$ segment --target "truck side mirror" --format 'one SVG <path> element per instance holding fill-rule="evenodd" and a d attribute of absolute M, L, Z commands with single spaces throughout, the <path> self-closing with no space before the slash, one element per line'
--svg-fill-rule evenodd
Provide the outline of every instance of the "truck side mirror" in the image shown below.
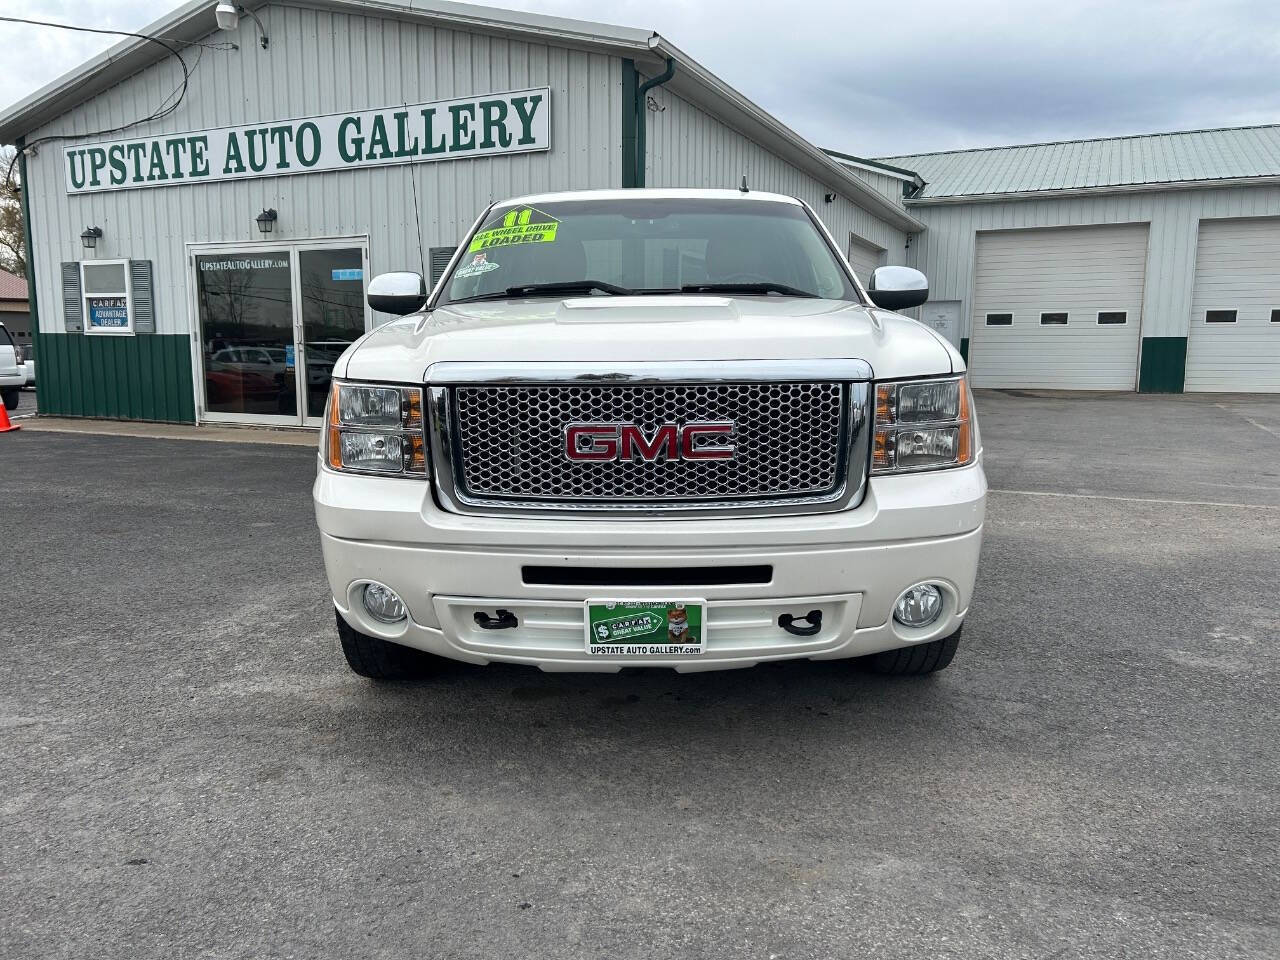
<path fill-rule="evenodd" d="M 428 292 L 424 278 L 416 272 L 391 272 L 375 276 L 368 286 L 367 299 L 370 306 L 377 311 L 399 315 L 404 315 L 416 312 L 426 303 Z"/>
<path fill-rule="evenodd" d="M 901 266 L 882 266 L 873 270 L 867 289 L 868 294 L 874 304 L 884 309 L 897 311 L 921 305 L 928 300 L 929 292 L 928 281 L 924 274 L 914 269 Z"/>

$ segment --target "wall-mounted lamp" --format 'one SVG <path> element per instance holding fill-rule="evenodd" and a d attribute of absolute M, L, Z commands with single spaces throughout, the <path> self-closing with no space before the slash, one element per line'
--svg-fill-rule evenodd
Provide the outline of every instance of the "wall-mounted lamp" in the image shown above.
<path fill-rule="evenodd" d="M 829 204 L 834 202 L 836 195 L 835 193 L 824 193 L 824 201 Z"/>
<path fill-rule="evenodd" d="M 243 15 L 248 16 L 256 22 L 260 35 L 260 43 L 263 50 L 268 49 L 269 41 L 262 22 L 254 12 L 246 9 L 243 5 L 223 1 L 216 4 L 215 13 L 218 29 L 229 32 L 237 30 L 239 17 Z"/>
<path fill-rule="evenodd" d="M 274 208 L 269 208 L 263 210 L 255 219 L 259 231 L 263 234 L 268 234 L 272 232 L 276 221 L 278 217 L 277 212 Z"/>
<path fill-rule="evenodd" d="M 90 226 L 85 229 L 80 236 L 84 249 L 96 249 L 97 239 L 103 236 L 103 229 L 97 226 Z"/>

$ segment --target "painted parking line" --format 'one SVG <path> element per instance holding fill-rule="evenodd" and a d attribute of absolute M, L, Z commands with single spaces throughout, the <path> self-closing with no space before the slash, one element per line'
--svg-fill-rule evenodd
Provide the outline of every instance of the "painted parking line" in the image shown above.
<path fill-rule="evenodd" d="M 1097 500 L 1120 502 L 1203 507 L 1222 507 L 1270 510 L 1280 511 L 1280 505 L 1272 504 L 1254 504 L 1210 501 L 1177 500 L 1169 499 L 1090 494 L 1081 494 L 1043 491 L 1011 490 L 989 488 L 988 493 L 1033 497 Z"/>

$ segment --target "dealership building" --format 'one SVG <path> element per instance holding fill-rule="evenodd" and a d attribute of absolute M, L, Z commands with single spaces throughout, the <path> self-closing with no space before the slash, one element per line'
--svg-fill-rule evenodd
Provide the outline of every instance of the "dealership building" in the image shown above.
<path fill-rule="evenodd" d="M 433 0 L 298 0 L 244 4 L 239 15 L 217 22 L 213 0 L 195 0 L 141 31 L 166 43 L 132 37 L 0 114 L 0 142 L 18 144 L 28 236 L 28 278 L 43 414 L 165 421 L 309 425 L 321 415 L 331 366 L 346 345 L 388 316 L 371 312 L 363 295 L 372 274 L 409 268 L 437 277 L 479 212 L 492 200 L 548 190 L 639 187 L 749 188 L 798 196 L 815 209 L 863 279 L 877 264 L 917 265 L 931 277 L 932 298 L 919 317 L 968 352 L 978 387 L 1280 391 L 1280 136 L 1270 127 L 869 160 L 819 149 L 654 32 Z"/>
<path fill-rule="evenodd" d="M 436 274 L 489 201 L 535 192 L 640 186 L 725 188 L 739 185 L 801 197 L 840 239 L 901 253 L 923 224 L 905 209 L 897 180 L 877 186 L 799 136 L 656 33 L 432 0 L 292 0 L 286 3 L 249 3 L 231 32 L 217 27 L 213 0 L 198 0 L 142 31 L 178 45 L 188 73 L 160 44 L 131 38 L 0 114 L 0 141 L 23 144 L 22 169 L 42 413 L 155 420 L 305 425 L 321 416 L 331 365 L 349 342 L 388 316 L 371 313 L 363 300 L 367 279 L 378 272 L 409 269 Z M 174 110 L 139 125 L 130 122 L 150 115 L 182 93 Z"/>

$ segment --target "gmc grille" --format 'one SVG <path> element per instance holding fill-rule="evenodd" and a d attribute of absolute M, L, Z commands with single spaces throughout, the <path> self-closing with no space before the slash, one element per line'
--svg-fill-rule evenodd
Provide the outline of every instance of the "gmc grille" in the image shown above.
<path fill-rule="evenodd" d="M 465 384 L 433 388 L 433 416 L 447 418 L 446 443 L 437 444 L 436 457 L 447 457 L 453 497 L 460 509 L 488 506 L 531 513 L 560 509 L 615 511 L 782 507 L 815 511 L 842 508 L 863 481 L 866 450 L 862 427 L 865 415 L 866 383 L 797 380 L 785 382 L 742 382 L 627 384 Z M 571 460 L 566 454 L 566 427 L 580 423 L 635 424 L 646 437 L 654 437 L 664 423 L 733 422 L 731 459 L 672 459 L 663 448 L 650 463 L 641 458 L 594 461 Z M 723 439 L 707 437 L 708 445 Z"/>

